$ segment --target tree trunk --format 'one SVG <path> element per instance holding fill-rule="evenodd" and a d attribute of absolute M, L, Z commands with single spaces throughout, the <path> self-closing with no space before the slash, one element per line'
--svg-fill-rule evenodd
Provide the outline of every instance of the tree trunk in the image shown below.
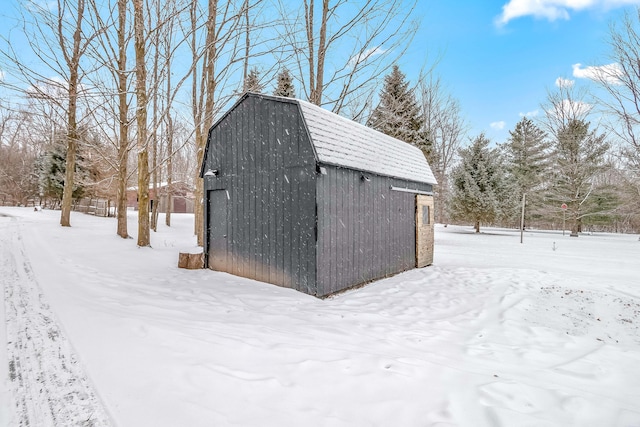
<path fill-rule="evenodd" d="M 167 187 L 167 196 L 166 198 L 167 204 L 165 212 L 165 223 L 167 226 L 171 226 L 172 200 L 173 200 L 172 178 L 171 171 L 172 167 L 171 162 L 172 164 L 171 156 L 168 160 L 168 164 L 167 166 L 168 170 Z"/>
<path fill-rule="evenodd" d="M 438 184 L 435 191 L 437 196 L 436 198 L 435 215 L 435 221 L 443 224 L 447 224 L 449 222 L 447 217 L 445 208 L 448 204 L 448 178 L 443 176 L 438 179 Z"/>
<path fill-rule="evenodd" d="M 77 133 L 75 129 L 76 123 L 75 105 L 74 106 L 73 114 L 70 106 L 68 117 L 69 122 L 68 123 L 69 128 L 67 138 L 66 163 L 65 178 L 61 208 L 61 218 L 60 222 L 61 226 L 70 226 L 70 212 L 72 208 L 72 200 L 74 183 L 75 165 L 77 146 Z M 70 92 L 70 99 L 69 104 L 75 104 L 75 97 L 74 95 L 74 101 L 70 101 L 72 97 Z"/>
<path fill-rule="evenodd" d="M 137 244 L 142 247 L 150 246 L 149 207 L 149 170 L 147 140 L 147 105 L 146 82 L 145 51 L 144 23 L 143 16 L 143 0 L 133 0 L 134 12 L 135 51 L 136 59 L 136 94 L 137 106 L 136 111 L 138 162 L 138 235 Z"/>
<path fill-rule="evenodd" d="M 170 108 L 167 106 L 166 124 L 167 146 L 168 159 L 167 162 L 167 204 L 165 214 L 165 222 L 167 226 L 171 226 L 172 201 L 173 195 L 173 186 L 172 188 L 173 175 L 173 121 Z M 168 73 L 167 80 L 167 93 L 169 93 L 171 86 L 171 73 Z M 170 60 L 167 58 L 167 69 L 170 69 Z"/>
<path fill-rule="evenodd" d="M 127 196 L 126 192 L 127 168 L 120 163 L 118 168 L 117 199 L 116 203 L 117 217 L 117 235 L 124 238 L 129 238 L 127 227 Z M 121 146 L 119 148 L 119 162 L 121 162 L 122 157 Z M 126 152 L 125 154 L 125 166 L 126 164 Z"/>
<path fill-rule="evenodd" d="M 327 47 L 327 25 L 329 6 L 329 0 L 323 0 L 322 9 L 322 14 L 320 32 L 320 36 L 317 57 L 316 86 L 314 97 L 314 104 L 319 106 L 322 104 L 322 100 L 324 80 L 324 69 Z"/>
<path fill-rule="evenodd" d="M 119 132 L 118 148 L 117 201 L 117 234 L 123 238 L 128 238 L 127 205 L 127 197 L 126 193 L 127 181 L 128 156 L 129 152 L 127 85 L 127 61 L 126 30 L 127 0 L 118 0 L 118 16 L 119 20 L 118 33 L 118 47 L 119 51 L 118 66 Z"/>
<path fill-rule="evenodd" d="M 581 232 L 581 219 L 579 218 L 575 218 L 572 224 L 570 236 L 573 237 L 578 237 L 580 232 Z"/>
<path fill-rule="evenodd" d="M 196 34 L 197 27 L 196 8 L 197 3 L 193 2 L 190 8 L 191 38 L 192 60 L 192 65 L 193 69 L 191 87 L 192 85 L 192 111 L 195 127 L 195 138 L 196 158 L 199 139 L 199 134 L 201 129 L 202 113 L 202 100 L 204 95 L 202 91 L 198 92 L 198 84 L 201 83 L 197 77 L 197 66 L 200 56 L 197 48 L 198 44 Z M 194 194 L 195 198 L 194 203 L 194 235 L 198 236 L 198 229 L 203 226 L 198 220 L 198 211 L 199 199 L 204 196 L 198 192 L 197 184 L 198 176 L 198 165 L 196 163 L 194 181 L 195 185 Z M 199 87 L 203 88 L 202 83 Z"/>
<path fill-rule="evenodd" d="M 476 233 L 480 233 L 480 221 L 476 221 L 474 227 Z"/>
<path fill-rule="evenodd" d="M 159 188 L 157 156 L 158 147 L 156 134 L 155 131 L 152 137 L 152 149 L 153 153 L 152 164 L 152 181 L 153 195 L 154 197 L 151 202 L 151 223 L 150 228 L 155 232 L 157 232 L 157 224 L 159 201 L 160 199 Z M 154 123 L 156 119 L 154 116 Z M 156 128 L 155 123 L 154 128 Z M 154 109 L 155 112 L 155 106 Z"/>
<path fill-rule="evenodd" d="M 329 6 L 329 0 L 322 0 L 322 13 L 319 32 L 318 46 L 315 45 L 314 22 L 314 9 L 315 7 L 314 0 L 309 0 L 309 3 L 305 0 L 304 4 L 305 10 L 305 20 L 308 50 L 309 82 L 310 93 L 309 94 L 309 101 L 314 104 L 320 106 L 322 102 L 322 97 L 324 81 L 324 66 L 326 54 L 327 34 L 327 25 Z"/>
<path fill-rule="evenodd" d="M 204 246 L 204 209 L 203 205 L 204 189 L 204 183 L 203 179 L 199 177 L 199 172 L 196 172 L 195 183 L 194 219 L 195 231 L 197 238 L 197 246 Z M 201 135 L 199 139 L 196 159 L 197 165 L 201 165 L 203 160 L 205 142 L 202 142 L 205 138 Z"/>
<path fill-rule="evenodd" d="M 309 101 L 317 105 L 315 89 L 316 88 L 315 81 L 315 54 L 314 31 L 314 0 L 304 1 L 305 12 L 306 36 L 307 36 L 308 52 L 309 78 Z"/>
<path fill-rule="evenodd" d="M 160 32 L 156 30 L 153 39 L 154 50 L 152 70 L 152 87 L 156 89 L 151 91 L 152 101 L 152 127 L 153 131 L 151 136 L 152 144 L 152 176 L 153 194 L 151 218 L 151 229 L 155 232 L 157 232 L 158 207 L 160 198 L 158 184 L 159 184 L 158 173 L 158 140 L 157 136 L 158 132 L 158 107 L 159 85 L 159 61 L 160 39 Z M 156 9 L 156 18 L 159 23 L 161 20 L 161 8 L 159 3 Z"/>
<path fill-rule="evenodd" d="M 245 55 L 243 67 L 243 82 L 247 82 L 249 64 L 250 46 L 251 41 L 250 38 L 250 25 L 249 4 L 249 0 L 245 0 L 243 5 L 245 21 Z"/>
<path fill-rule="evenodd" d="M 149 218 L 150 214 L 149 203 L 149 181 L 148 158 L 148 152 L 144 150 L 138 153 L 138 210 L 138 234 L 137 245 L 141 247 L 150 246 L 150 223 Z"/>
<path fill-rule="evenodd" d="M 70 56 L 65 49 L 64 54 L 66 62 L 69 68 L 68 105 L 67 117 L 68 121 L 67 126 L 67 145 L 65 178 L 61 209 L 61 218 L 60 222 L 61 226 L 70 226 L 70 213 L 72 206 L 77 148 L 78 140 L 77 117 L 77 102 L 79 78 L 79 66 L 81 53 L 82 31 L 82 23 L 84 11 L 84 0 L 78 0 L 77 7 L 77 18 L 75 30 L 73 36 L 73 50 Z M 64 49 L 65 43 L 63 39 L 64 35 L 60 29 L 58 36 L 60 39 L 60 46 Z"/>
<path fill-rule="evenodd" d="M 204 57 L 203 72 L 201 77 L 203 80 L 201 86 L 205 91 L 199 96 L 204 97 L 204 114 L 200 115 L 200 120 L 196 122 L 196 172 L 195 177 L 194 230 L 197 237 L 197 244 L 202 247 L 204 243 L 204 210 L 203 206 L 204 190 L 204 186 L 203 179 L 199 177 L 199 167 L 202 163 L 208 130 L 213 121 L 213 114 L 215 102 L 214 96 L 216 87 L 215 74 L 215 63 L 217 56 L 216 38 L 215 34 L 217 18 L 217 0 L 209 0 L 209 14 L 207 22 L 206 51 Z"/>

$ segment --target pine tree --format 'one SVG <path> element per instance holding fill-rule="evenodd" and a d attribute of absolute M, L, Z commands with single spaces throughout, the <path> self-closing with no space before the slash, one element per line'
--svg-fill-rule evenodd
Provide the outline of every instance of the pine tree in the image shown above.
<path fill-rule="evenodd" d="M 595 130 L 589 131 L 589 123 L 582 120 L 571 120 L 558 131 L 554 145 L 554 169 L 553 182 L 547 200 L 551 206 L 556 208 L 565 202 L 567 206 L 567 217 L 571 222 L 571 236 L 577 236 L 582 230 L 583 218 L 594 215 L 601 215 L 610 211 L 615 207 L 616 201 L 606 186 L 600 184 L 598 179 L 609 167 L 605 157 L 609 149 L 609 144 L 605 139 L 605 134 L 598 135 Z"/>
<path fill-rule="evenodd" d="M 475 232 L 480 232 L 480 224 L 494 221 L 501 213 L 501 206 L 505 197 L 506 189 L 503 168 L 498 150 L 488 148 L 490 141 L 481 133 L 470 146 L 459 150 L 461 161 L 452 172 L 453 192 L 451 203 L 451 214 L 454 219 L 474 222 Z"/>
<path fill-rule="evenodd" d="M 293 80 L 291 75 L 287 68 L 285 68 L 277 75 L 277 86 L 274 92 L 274 96 L 279 96 L 291 98 L 295 98 L 295 88 L 293 84 Z"/>
<path fill-rule="evenodd" d="M 57 206 L 61 200 L 63 191 L 65 172 L 66 153 L 64 147 L 60 142 L 56 141 L 52 148 L 43 154 L 38 160 L 36 164 L 40 190 L 41 195 L 55 200 L 55 206 Z"/>
<path fill-rule="evenodd" d="M 429 159 L 431 149 L 431 145 L 424 130 L 425 119 L 422 115 L 413 90 L 409 86 L 409 82 L 396 64 L 390 74 L 385 77 L 379 103 L 372 113 L 367 123 L 368 126 L 388 135 L 416 146 L 422 150 Z"/>
<path fill-rule="evenodd" d="M 255 93 L 262 93 L 263 87 L 260 81 L 259 76 L 260 74 L 256 67 L 252 67 L 244 82 L 243 89 L 244 93 L 250 92 Z"/>
<path fill-rule="evenodd" d="M 546 134 L 529 119 L 524 116 L 516 125 L 513 131 L 509 131 L 510 135 L 508 142 L 501 146 L 505 162 L 505 167 L 512 190 L 511 199 L 507 204 L 513 208 L 511 213 L 519 218 L 520 212 L 520 202 L 526 193 L 527 204 L 531 207 L 539 207 L 544 194 L 541 187 L 548 175 L 549 168 L 550 144 L 546 138 Z M 533 209 L 529 208 L 527 212 Z"/>
<path fill-rule="evenodd" d="M 58 137 L 53 143 L 51 147 L 38 159 L 35 166 L 41 195 L 54 200 L 54 206 L 58 206 L 62 199 L 64 186 L 66 175 L 66 158 L 67 152 L 64 140 Z M 72 199 L 76 200 L 84 196 L 85 190 L 85 186 L 89 180 L 90 173 L 85 165 L 84 157 L 78 152 L 75 167 L 75 176 L 72 195 Z"/>

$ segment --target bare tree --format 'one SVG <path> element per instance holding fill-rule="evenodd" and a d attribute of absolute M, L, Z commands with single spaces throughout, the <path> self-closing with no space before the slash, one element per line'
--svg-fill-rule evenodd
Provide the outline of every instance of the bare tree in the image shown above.
<path fill-rule="evenodd" d="M 192 111 L 195 129 L 196 171 L 194 175 L 196 201 L 194 211 L 195 216 L 194 227 L 198 245 L 203 245 L 203 182 L 199 175 L 199 166 L 202 162 L 208 131 L 216 114 L 228 101 L 235 92 L 226 90 L 228 80 L 235 75 L 242 75 L 243 57 L 242 26 L 247 17 L 242 8 L 250 3 L 242 1 L 239 7 L 232 2 L 221 2 L 217 0 L 209 0 L 203 26 L 201 25 L 202 17 L 199 12 L 198 2 L 193 2 L 190 11 L 190 47 L 193 61 L 192 70 Z M 198 38 L 201 33 L 200 29 L 204 29 L 204 43 L 200 43 Z"/>
<path fill-rule="evenodd" d="M 175 162 L 175 156 L 185 148 L 189 142 L 188 138 L 176 145 L 176 119 L 178 115 L 174 110 L 174 101 L 179 94 L 184 84 L 193 74 L 196 64 L 192 64 L 177 80 L 175 84 L 173 77 L 175 73 L 172 65 L 176 54 L 183 46 L 188 45 L 188 39 L 193 36 L 189 30 L 179 35 L 178 29 L 184 12 L 190 12 L 193 6 L 191 2 L 171 0 L 165 2 L 161 1 L 157 2 L 156 36 L 153 43 L 155 49 L 154 68 L 154 121 L 153 125 L 154 135 L 159 135 L 158 144 L 154 143 L 154 188 L 157 188 L 158 177 L 163 173 L 166 178 L 166 184 L 162 195 L 156 192 L 156 200 L 159 202 L 154 205 L 154 231 L 157 226 L 157 216 L 160 206 L 160 196 L 166 195 L 165 224 L 170 227 L 173 201 Z"/>
<path fill-rule="evenodd" d="M 167 195 L 166 225 L 170 225 L 173 158 L 173 114 L 172 109 L 174 99 L 185 81 L 186 75 L 179 79 L 178 84 L 174 86 L 172 78 L 172 63 L 176 50 L 184 44 L 185 39 L 175 40 L 177 22 L 181 14 L 180 5 L 174 0 L 152 2 L 155 9 L 155 19 L 153 23 L 150 16 L 149 28 L 154 28 L 151 38 L 151 46 L 153 53 L 151 60 L 152 64 L 153 76 L 150 83 L 153 115 L 151 126 L 152 158 L 152 172 L 155 200 L 153 204 L 151 228 L 156 232 L 161 198 L 160 189 Z M 166 186 L 163 181 L 166 175 Z M 191 74 L 189 69 L 185 75 Z"/>
<path fill-rule="evenodd" d="M 151 1 L 150 5 L 155 11 L 148 16 L 148 27 L 152 30 L 149 35 L 149 59 L 151 66 L 152 74 L 149 84 L 149 94 L 152 116 L 150 124 L 151 168 L 152 185 L 155 199 L 152 203 L 151 229 L 156 232 L 160 207 L 161 192 L 172 193 L 170 184 L 164 185 L 167 162 L 171 162 L 173 147 L 167 147 L 168 126 L 171 120 L 173 101 L 185 80 L 184 75 L 174 88 L 171 76 L 174 71 L 171 67 L 175 52 L 184 44 L 184 39 L 175 40 L 177 22 L 181 17 L 181 5 L 175 0 L 167 1 Z M 189 69 L 185 75 L 191 74 Z"/>
<path fill-rule="evenodd" d="M 149 205 L 149 165 L 147 139 L 147 75 L 145 59 L 146 43 L 145 34 L 143 0 L 133 0 L 136 67 L 136 113 L 137 135 L 138 183 L 138 235 L 137 244 L 142 247 L 150 246 Z"/>
<path fill-rule="evenodd" d="M 251 39 L 250 35 L 251 31 L 250 14 L 250 5 L 249 0 L 244 0 L 243 9 L 244 20 L 245 44 L 245 51 L 243 69 L 243 82 L 246 82 L 249 75 L 249 62 L 251 46 Z"/>
<path fill-rule="evenodd" d="M 26 205 L 30 199 L 34 200 L 38 195 L 38 186 L 37 175 L 35 174 L 36 162 L 40 153 L 38 149 L 38 143 L 32 140 L 33 136 L 38 137 L 38 133 L 33 131 L 39 128 L 32 115 L 25 111 L 12 111 L 11 106 L 4 105 L 0 106 L 0 205 Z"/>
<path fill-rule="evenodd" d="M 128 238 L 127 203 L 126 191 L 128 178 L 127 170 L 128 158 L 130 150 L 129 129 L 130 125 L 129 118 L 128 87 L 127 46 L 128 48 L 127 25 L 127 0 L 118 0 L 117 8 L 118 12 L 117 41 L 117 69 L 116 73 L 118 92 L 118 131 L 117 154 L 117 197 L 116 201 L 117 221 L 117 234 L 123 238 Z"/>
<path fill-rule="evenodd" d="M 23 16 L 23 21 L 31 23 L 23 27 L 22 31 L 28 41 L 30 49 L 40 63 L 36 66 L 30 67 L 21 58 L 21 53 L 15 51 L 9 39 L 7 49 L 1 52 L 4 59 L 13 65 L 13 69 L 28 86 L 27 93 L 31 96 L 50 98 L 50 94 L 46 91 L 54 84 L 64 90 L 64 96 L 54 100 L 66 114 L 66 170 L 60 224 L 64 226 L 70 226 L 70 213 L 71 209 L 78 134 L 79 113 L 78 100 L 83 95 L 82 80 L 84 76 L 82 60 L 95 35 L 86 33 L 82 28 L 85 21 L 85 0 L 57 0 L 53 8 L 35 1 L 29 1 L 28 7 L 24 8 L 23 13 L 30 16 Z M 45 77 L 44 72 L 54 72 L 55 78 Z M 19 90 L 24 93 L 26 89 L 14 87 Z"/>
<path fill-rule="evenodd" d="M 206 26 L 205 51 L 200 51 L 198 47 L 198 16 L 197 2 L 194 2 L 190 10 L 191 34 L 191 41 L 190 46 L 192 50 L 193 67 L 192 90 L 192 111 L 194 119 L 195 133 L 196 164 L 201 164 L 203 160 L 206 141 L 205 137 L 207 129 L 213 124 L 213 110 L 215 90 L 214 69 L 217 47 L 215 43 L 215 27 L 217 15 L 217 0 L 209 0 L 208 7 L 208 17 Z M 204 195 L 204 184 L 196 169 L 194 176 L 195 185 L 194 228 L 198 245 L 202 246 L 204 242 L 204 217 L 203 199 Z M 202 70 L 199 81 L 197 66 L 202 59 Z"/>
<path fill-rule="evenodd" d="M 541 106 L 544 112 L 544 116 L 540 123 L 541 127 L 545 130 L 548 135 L 557 138 L 559 132 L 566 128 L 571 123 L 577 121 L 586 121 L 593 110 L 594 104 L 587 101 L 587 90 L 583 87 L 576 87 L 573 81 L 569 80 L 558 79 L 556 90 L 548 90 L 546 102 Z"/>
<path fill-rule="evenodd" d="M 610 127 L 611 131 L 620 139 L 626 143 L 625 153 L 628 161 L 632 164 L 634 169 L 640 169 L 640 70 L 638 66 L 640 59 L 640 8 L 636 8 L 635 14 L 627 13 L 621 22 L 612 24 L 610 28 L 609 42 L 610 56 L 614 63 L 593 69 L 598 71 L 592 76 L 606 92 L 607 97 L 599 97 L 598 102 L 606 106 L 606 111 L 615 118 L 615 125 Z"/>
<path fill-rule="evenodd" d="M 449 222 L 447 207 L 449 203 L 451 189 L 450 182 L 450 175 L 455 162 L 458 151 L 468 130 L 468 126 L 462 116 L 459 101 L 446 91 L 440 78 L 433 75 L 433 70 L 419 77 L 418 92 L 418 98 L 421 103 L 425 130 L 431 142 L 433 154 L 429 160 L 438 184 L 434 189 L 437 202 L 435 210 L 436 221 L 444 223 Z"/>
<path fill-rule="evenodd" d="M 155 30 L 150 32 L 150 44 L 153 51 L 150 60 L 151 64 L 152 76 L 149 82 L 152 114 L 151 125 L 151 151 L 152 155 L 151 162 L 151 174 L 154 199 L 152 202 L 151 211 L 150 227 L 154 232 L 157 231 L 159 180 L 158 156 L 159 146 L 158 136 L 159 130 L 159 102 L 162 66 L 160 55 L 160 47 L 162 36 L 162 31 L 166 26 L 166 22 L 163 22 L 162 10 L 165 6 L 169 5 L 173 2 L 168 2 L 162 5 L 157 2 L 151 2 L 150 7 L 155 7 L 155 23 L 152 18 L 152 13 L 148 13 L 148 28 L 150 29 L 156 26 Z"/>
<path fill-rule="evenodd" d="M 280 0 L 279 4 L 281 16 L 284 23 L 281 39 L 286 44 L 281 53 L 284 57 L 281 61 L 288 65 L 289 70 L 296 70 L 305 96 L 309 101 L 317 105 L 327 105 L 338 114 L 352 102 L 362 103 L 361 97 L 369 97 L 378 77 L 388 74 L 390 68 L 403 53 L 415 34 L 418 23 L 410 18 L 416 3 L 397 0 L 367 0 L 355 7 L 346 0 L 333 1 L 323 0 L 304 0 L 298 15 L 292 15 L 290 3 Z M 327 58 L 331 58 L 331 70 L 326 69 Z"/>
<path fill-rule="evenodd" d="M 62 203 L 61 221 L 60 222 L 62 226 L 70 226 L 70 215 L 72 200 L 78 137 L 77 102 L 80 79 L 80 58 L 86 52 L 88 40 L 85 40 L 82 28 L 84 17 L 85 4 L 84 0 L 77 0 L 76 7 L 76 17 L 72 40 L 72 46 L 67 48 L 67 41 L 65 35 L 62 31 L 58 32 L 60 46 L 66 63 L 69 70 L 68 91 L 68 107 L 67 111 L 68 117 L 67 145 L 66 162 L 66 172 Z M 61 28 L 65 19 L 60 9 L 60 0 L 58 10 L 59 14 L 57 19 Z"/>
<path fill-rule="evenodd" d="M 165 223 L 167 226 L 171 226 L 171 215 L 173 207 L 173 163 L 174 155 L 173 150 L 174 144 L 174 121 L 171 114 L 167 114 L 165 118 L 166 122 L 166 127 L 167 149 L 168 154 L 167 167 L 167 202 L 165 214 Z M 171 85 L 170 75 L 167 80 L 167 86 Z"/>
<path fill-rule="evenodd" d="M 174 132 L 174 122 L 171 110 L 171 97 L 168 97 L 168 103 L 166 113 L 164 116 L 166 141 L 167 143 L 167 151 L 168 155 L 167 162 L 167 202 L 165 214 L 165 224 L 171 227 L 171 216 L 173 205 L 173 186 Z M 172 31 L 167 31 L 164 38 L 165 66 L 168 71 L 171 68 L 171 57 L 170 53 L 172 48 L 172 42 L 171 37 Z M 172 86 L 171 72 L 168 72 L 166 79 L 166 93 L 171 94 Z"/>
<path fill-rule="evenodd" d="M 620 178 L 625 191 L 623 197 L 636 213 L 636 218 L 640 223 L 640 206 L 638 195 L 640 195 L 640 70 L 637 66 L 640 62 L 640 8 L 636 8 L 634 12 L 627 12 L 623 19 L 611 25 L 608 40 L 610 64 L 593 68 L 596 72 L 591 76 L 604 90 L 605 96 L 599 96 L 598 101 L 613 120 L 607 128 L 617 140 L 623 142 L 620 152 L 622 160 Z"/>
<path fill-rule="evenodd" d="M 126 191 L 131 173 L 129 167 L 129 157 L 132 146 L 130 135 L 131 120 L 129 110 L 133 92 L 130 86 L 132 81 L 129 77 L 133 68 L 128 62 L 128 52 L 132 35 L 132 30 L 128 20 L 130 0 L 120 0 L 110 1 L 106 4 L 97 0 L 88 0 L 90 31 L 98 35 L 88 54 L 95 65 L 93 71 L 87 77 L 93 94 L 92 99 L 94 107 L 91 112 L 95 129 L 101 133 L 101 140 L 106 142 L 103 147 L 93 147 L 93 151 L 113 170 L 110 178 L 114 183 L 109 199 L 115 198 L 117 223 L 116 232 L 121 238 L 128 238 L 127 219 L 127 202 Z"/>

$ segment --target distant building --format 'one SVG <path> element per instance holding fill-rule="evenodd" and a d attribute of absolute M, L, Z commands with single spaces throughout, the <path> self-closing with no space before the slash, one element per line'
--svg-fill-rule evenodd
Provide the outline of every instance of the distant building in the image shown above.
<path fill-rule="evenodd" d="M 301 100 L 248 93 L 242 96 L 228 112 L 214 124 L 210 130 L 201 171 L 205 192 L 205 262 L 209 268 L 290 288 L 320 297 L 416 267 L 428 266 L 433 260 L 433 187 L 436 181 L 423 153 L 417 148 Z"/>
<path fill-rule="evenodd" d="M 172 204 L 172 213 L 194 213 L 194 203 L 195 199 L 194 195 L 193 188 L 187 184 L 182 182 L 175 182 L 171 184 Z M 157 188 L 157 195 L 151 184 L 149 190 L 150 209 L 157 201 L 159 212 L 166 212 L 169 198 L 169 186 L 165 183 L 161 183 Z M 127 207 L 131 209 L 138 210 L 138 198 L 137 187 L 131 187 L 127 189 Z"/>

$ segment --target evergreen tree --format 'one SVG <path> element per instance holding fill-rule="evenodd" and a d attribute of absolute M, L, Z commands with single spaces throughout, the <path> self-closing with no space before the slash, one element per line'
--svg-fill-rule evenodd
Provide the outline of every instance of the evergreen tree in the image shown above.
<path fill-rule="evenodd" d="M 527 204 L 531 207 L 538 207 L 543 197 L 544 192 L 541 188 L 548 174 L 549 168 L 550 144 L 546 139 L 546 134 L 529 119 L 524 116 L 516 125 L 507 142 L 501 146 L 509 181 L 512 188 L 511 199 L 507 204 L 513 208 L 511 213 L 519 218 L 520 212 L 520 202 L 526 193 Z"/>
<path fill-rule="evenodd" d="M 62 199 L 66 172 L 66 146 L 63 140 L 59 139 L 53 145 L 36 163 L 40 191 L 43 196 L 54 200 L 54 206 L 58 206 Z M 72 199 L 75 200 L 82 197 L 84 193 L 83 179 L 86 174 L 86 170 L 83 166 L 83 158 L 79 155 L 76 164 L 76 178 L 73 185 Z"/>
<path fill-rule="evenodd" d="M 243 89 L 244 93 L 250 92 L 255 93 L 262 93 L 263 87 L 260 81 L 259 76 L 260 74 L 256 67 L 252 67 L 247 76 L 244 82 Z"/>
<path fill-rule="evenodd" d="M 507 193 L 502 165 L 498 150 L 488 148 L 490 141 L 481 133 L 470 146 L 459 150 L 461 161 L 452 172 L 453 192 L 451 203 L 451 214 L 454 219 L 474 222 L 475 232 L 480 232 L 480 224 L 494 221 L 501 213 L 501 206 Z"/>
<path fill-rule="evenodd" d="M 39 157 L 36 163 L 36 172 L 38 176 L 39 186 L 41 195 L 46 198 L 55 200 L 55 206 L 57 206 L 62 197 L 65 174 L 66 149 L 62 143 L 56 142 L 50 150 L 46 151 L 43 155 Z"/>
<path fill-rule="evenodd" d="M 62 200 L 66 173 L 66 158 L 67 152 L 64 134 L 54 135 L 53 141 L 43 155 L 38 158 L 35 163 L 35 173 L 38 177 L 38 186 L 41 195 L 53 201 L 53 206 L 57 207 Z M 91 161 L 91 149 L 96 147 L 96 141 L 92 140 L 91 148 L 88 141 L 91 136 L 87 129 L 80 128 L 78 133 L 80 137 L 77 143 L 76 161 L 74 167 L 74 182 L 72 194 L 72 201 L 92 194 L 92 190 L 99 178 L 100 173 L 97 164 Z"/>
<path fill-rule="evenodd" d="M 274 96 L 279 96 L 291 98 L 295 98 L 295 88 L 293 84 L 293 80 L 291 75 L 288 69 L 284 68 L 277 76 L 277 86 L 274 92 Z"/>
<path fill-rule="evenodd" d="M 616 200 L 606 186 L 600 184 L 598 179 L 609 167 L 605 157 L 609 149 L 609 145 L 604 134 L 598 135 L 595 130 L 589 131 L 589 123 L 582 120 L 570 120 L 567 124 L 558 130 L 556 139 L 554 143 L 554 169 L 553 182 L 548 197 L 548 202 L 557 209 L 564 202 L 567 206 L 567 215 L 571 222 L 571 235 L 576 236 L 582 229 L 582 222 L 585 217 L 605 214 L 611 211 L 615 206 Z"/>
<path fill-rule="evenodd" d="M 429 159 L 431 155 L 431 145 L 424 128 L 425 121 L 414 93 L 404 75 L 395 64 L 390 74 L 385 77 L 379 103 L 372 113 L 368 121 L 367 126 L 393 137 L 411 144 L 421 149 Z"/>

